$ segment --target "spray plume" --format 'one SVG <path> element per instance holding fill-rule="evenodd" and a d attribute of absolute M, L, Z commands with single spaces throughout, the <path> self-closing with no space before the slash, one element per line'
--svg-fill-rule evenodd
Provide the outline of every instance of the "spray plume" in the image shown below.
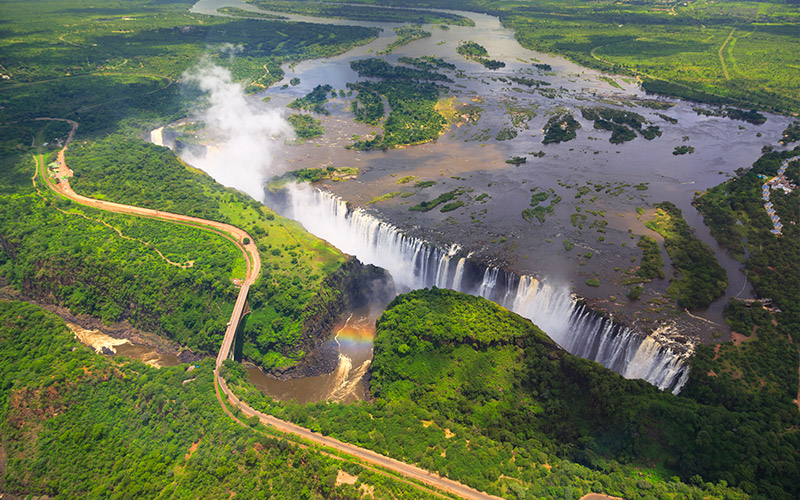
<path fill-rule="evenodd" d="M 206 172 L 221 184 L 241 190 L 259 201 L 263 201 L 263 185 L 266 178 L 272 175 L 271 169 L 275 152 L 287 139 L 293 138 L 293 131 L 279 109 L 259 109 L 255 103 L 248 102 L 242 85 L 233 81 L 230 72 L 226 69 L 204 60 L 197 66 L 185 72 L 182 77 L 184 82 L 195 85 L 207 95 L 208 106 L 197 114 L 197 119 L 206 123 L 206 129 L 216 140 L 215 145 L 209 147 L 204 154 L 184 150 L 181 156 L 183 160 Z"/>

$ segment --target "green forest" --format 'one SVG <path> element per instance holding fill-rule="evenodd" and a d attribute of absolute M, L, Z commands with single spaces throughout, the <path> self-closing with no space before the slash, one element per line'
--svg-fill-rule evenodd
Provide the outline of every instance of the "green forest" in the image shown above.
<path fill-rule="evenodd" d="M 336 4 L 332 5 L 324 0 L 320 1 L 304 1 L 300 2 L 281 0 L 244 0 L 264 10 L 305 15 L 308 16 L 347 19 L 364 21 L 393 22 L 423 24 L 436 24 L 466 26 L 472 26 L 475 24 L 469 19 L 459 15 L 442 12 L 397 8 L 388 9 L 384 8 Z"/>
<path fill-rule="evenodd" d="M 488 51 L 483 46 L 471 40 L 461 43 L 457 48 L 457 53 L 458 53 L 468 59 L 478 62 L 491 70 L 499 69 L 505 67 L 505 63 L 497 60 L 489 59 Z"/>
<path fill-rule="evenodd" d="M 335 274 L 345 259 L 336 249 L 306 232 L 300 224 L 282 217 L 242 193 L 222 187 L 205 174 L 188 168 L 167 149 L 130 138 L 111 135 L 99 141 L 92 141 L 71 147 L 66 158 L 75 173 L 73 189 L 87 196 L 228 222 L 246 230 L 254 237 L 262 259 L 261 279 L 251 288 L 250 297 L 252 311 L 245 328 L 244 355 L 266 368 L 289 366 L 297 362 L 309 346 L 305 337 L 309 333 L 306 319 L 314 316 L 329 303 L 338 299 L 337 293 L 326 285 L 326 280 Z"/>
<path fill-rule="evenodd" d="M 778 237 L 769 231 L 774 227 L 761 200 L 761 187 L 766 178 L 774 177 L 783 161 L 800 154 L 800 147 L 790 151 L 765 153 L 749 170 L 742 169 L 736 178 L 708 190 L 693 202 L 703 216 L 713 235 L 730 253 L 744 262 L 748 278 L 762 297 L 773 299 L 782 311 L 782 316 L 791 318 L 791 324 L 800 325 L 800 310 L 797 299 L 800 295 L 800 284 L 796 278 L 800 273 L 800 250 L 797 225 L 786 221 L 796 221 L 800 219 L 800 194 L 795 190 L 789 193 L 774 189 L 769 197 L 781 219 L 785 222 L 782 236 Z M 800 180 L 800 161 L 794 161 L 786 171 L 786 177 L 793 182 Z"/>
<path fill-rule="evenodd" d="M 445 129 L 448 121 L 436 109 L 440 94 L 440 88 L 430 82 L 448 80 L 447 76 L 432 69 L 418 69 L 401 66 L 394 66 L 381 59 L 372 58 L 353 61 L 349 65 L 361 76 L 380 78 L 378 82 L 368 81 L 348 84 L 349 88 L 359 91 L 358 102 L 363 103 L 360 107 L 354 103 L 352 110 L 358 120 L 371 124 L 377 124 L 384 112 L 379 96 L 385 97 L 390 107 L 390 113 L 383 122 L 383 134 L 378 134 L 372 139 L 360 140 L 347 147 L 357 150 L 386 150 L 401 146 L 425 143 L 437 139 Z"/>
<path fill-rule="evenodd" d="M 378 31 L 368 28 L 242 19 L 188 14 L 192 1 L 101 0 L 84 8 L 77 8 L 70 0 L 47 0 L 34 3 L 12 0 L 3 2 L 0 19 L 5 27 L 0 36 L 2 74 L 9 78 L 0 79 L 0 123 L 45 116 L 72 119 L 81 123 L 81 135 L 105 134 L 120 127 L 156 126 L 187 115 L 189 100 L 177 82 L 183 72 L 205 57 L 207 61 L 228 68 L 236 80 L 248 82 L 247 91 L 262 90 L 283 78 L 282 63 L 316 57 L 329 57 L 373 40 Z M 231 47 L 238 47 L 236 58 L 229 58 Z"/>
<path fill-rule="evenodd" d="M 566 142 L 575 138 L 577 134 L 576 131 L 582 127 L 569 112 L 552 116 L 545 125 L 544 130 L 545 131 L 542 143 L 546 144 Z"/>
<path fill-rule="evenodd" d="M 287 117 L 287 121 L 291 124 L 300 143 L 305 140 L 322 136 L 324 133 L 324 128 L 321 123 L 321 121 L 316 119 L 309 115 L 299 114 L 292 114 Z"/>
<path fill-rule="evenodd" d="M 354 0 L 358 3 L 410 7 L 414 6 L 473 11 L 498 16 L 505 27 L 513 29 L 517 40 L 526 48 L 564 56 L 580 65 L 614 73 L 639 77 L 646 91 L 714 104 L 725 104 L 783 113 L 800 113 L 800 99 L 796 91 L 800 81 L 796 54 L 800 53 L 800 39 L 797 35 L 800 24 L 800 6 L 796 1 L 770 0 L 759 1 L 705 0 L 672 3 L 661 0 L 600 0 L 589 2 L 578 0 L 538 0 L 524 1 L 490 0 Z"/>
<path fill-rule="evenodd" d="M 322 403 L 301 405 L 274 401 L 249 384 L 242 369 L 232 365 L 226 375 L 232 387 L 254 407 L 322 433 L 415 463 L 493 494 L 514 498 L 577 498 L 591 491 L 629 498 L 794 498 L 798 490 L 793 478 L 797 470 L 798 413 L 788 389 L 796 390 L 797 355 L 786 351 L 779 370 L 744 359 L 729 342 L 720 359 L 699 358 L 680 397 L 661 391 L 642 381 L 626 380 L 602 366 L 567 354 L 528 321 L 484 299 L 445 290 L 419 290 L 395 298 L 378 321 L 370 388 L 374 400 L 349 405 Z M 720 369 L 720 378 L 707 377 L 706 370 L 724 363 L 747 374 L 738 380 Z M 743 382 L 767 378 L 771 390 L 761 391 Z"/>
<path fill-rule="evenodd" d="M 675 275 L 670 281 L 668 292 L 682 307 L 689 309 L 706 307 L 724 293 L 728 284 L 726 272 L 718 262 L 711 248 L 697 237 L 692 229 L 683 218 L 681 210 L 669 202 L 663 202 L 655 205 L 656 211 L 652 218 L 645 225 L 663 237 L 665 247 L 675 268 Z M 654 274 L 654 269 L 647 273 Z M 647 251 L 645 246 L 643 252 Z"/>
<path fill-rule="evenodd" d="M 124 358 L 107 358 L 80 344 L 57 317 L 27 303 L 0 301 L 0 444 L 3 450 L 3 474 L 0 485 L 6 495 L 93 499 L 162 498 L 189 499 L 203 498 L 282 499 L 360 499 L 366 486 L 376 499 L 426 499 L 439 498 L 361 466 L 294 444 L 267 432 L 263 426 L 247 425 L 226 415 L 215 395 L 212 359 L 207 359 L 197 365 L 156 368 Z M 355 484 L 336 484 L 340 470 L 358 478 Z"/>
<path fill-rule="evenodd" d="M 230 240 L 205 228 L 110 213 L 75 204 L 32 181 L 39 156 L 50 164 L 70 129 L 66 123 L 33 118 L 69 118 L 81 125 L 66 157 L 75 191 L 85 196 L 227 222 L 249 232 L 262 258 L 261 278 L 251 286 L 241 349 L 245 358 L 268 370 L 289 371 L 328 334 L 346 309 L 365 298 L 359 280 L 387 279 L 377 268 L 365 267 L 253 199 L 184 164 L 173 152 L 142 140 L 150 129 L 187 115 L 198 91 L 178 84 L 184 72 L 202 59 L 225 68 L 252 94 L 284 78 L 280 65 L 339 55 L 378 36 L 377 28 L 282 22 L 265 13 L 246 20 L 241 10 L 226 9 L 231 18 L 190 12 L 194 0 L 98 0 L 87 4 L 66 0 L 6 0 L 0 12 L 0 283 L 5 299 L 0 300 L 0 491 L 9 496 L 63 498 L 427 499 L 441 496 L 278 434 L 236 411 L 231 419 L 215 396 L 213 362 L 246 270 L 245 256 Z M 484 299 L 438 289 L 413 291 L 395 298 L 378 320 L 368 399 L 354 404 L 277 402 L 255 389 L 241 364 L 227 360 L 222 371 L 233 389 L 255 408 L 509 499 L 576 499 L 592 491 L 632 499 L 792 499 L 800 497 L 800 415 L 797 404 L 800 277 L 800 193 L 772 190 L 771 199 L 785 226 L 776 237 L 761 198 L 761 186 L 795 151 L 770 151 L 728 181 L 697 195 L 694 202 L 716 239 L 741 262 L 761 301 L 730 300 L 723 311 L 733 340 L 696 347 L 688 380 L 678 397 L 566 353 L 532 323 Z M 472 21 L 456 14 L 418 10 L 412 7 L 460 8 L 498 15 L 524 46 L 565 56 L 583 65 L 641 78 L 645 90 L 726 106 L 720 115 L 758 125 L 767 119 L 758 111 L 798 112 L 798 5 L 790 2 L 635 1 L 351 0 L 352 4 L 252 0 L 255 5 L 285 13 L 407 23 L 394 47 L 427 35 L 420 24 L 470 26 Z M 439 98 L 455 67 L 436 56 L 422 56 L 391 63 L 373 58 L 352 61 L 351 68 L 369 80 L 347 85 L 358 94 L 350 105 L 356 120 L 380 127 L 380 133 L 351 145 L 354 149 L 388 149 L 436 140 L 449 126 Z M 647 225 L 660 236 L 673 264 L 669 293 L 686 309 L 704 308 L 724 293 L 728 281 L 710 249 L 698 239 L 673 203 L 663 202 Z M 36 302 L 97 318 L 106 324 L 126 322 L 207 358 L 190 366 L 156 368 L 124 358 L 98 355 L 75 339 L 60 318 L 28 302 Z M 653 140 L 662 132 L 633 111 L 587 106 L 581 113 L 616 144 L 641 136 Z M 637 281 L 665 278 L 658 239 L 643 236 Z M 357 168 L 305 168 L 275 179 L 272 188 L 294 180 L 344 181 L 358 175 Z M 580 124 L 564 113 L 549 120 L 544 140 L 569 141 Z M 464 205 L 461 187 L 408 209 L 454 211 Z M 524 219 L 544 222 L 558 200 L 534 189 Z M 332 86 L 319 86 L 292 106 L 324 115 Z M 289 117 L 301 140 L 323 134 L 321 122 L 307 113 Z M 503 66 L 475 42 L 465 42 L 458 51 L 494 70 Z M 419 191 L 438 182 L 406 175 L 397 181 Z M 797 123 L 787 126 L 780 141 L 788 145 L 800 137 Z M 515 76 L 511 81 L 526 87 L 546 85 L 542 80 Z M 800 160 L 785 172 L 789 182 L 800 183 Z M 640 299 L 641 286 L 627 296 Z"/>

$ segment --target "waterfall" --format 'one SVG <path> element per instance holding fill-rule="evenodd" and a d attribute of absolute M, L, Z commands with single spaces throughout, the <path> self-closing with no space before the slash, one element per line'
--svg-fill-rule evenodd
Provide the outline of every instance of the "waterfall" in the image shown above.
<path fill-rule="evenodd" d="M 362 208 L 351 209 L 345 201 L 333 194 L 303 185 L 290 185 L 287 189 L 286 214 L 302 223 L 307 230 L 366 263 L 382 267 L 391 273 L 397 286 L 408 290 L 427 287 L 448 288 L 489 299 L 531 320 L 569 353 L 595 361 L 628 378 L 641 378 L 658 387 L 678 393 L 688 377 L 688 367 L 685 362 L 691 352 L 673 348 L 663 335 L 642 336 L 631 329 L 595 312 L 579 301 L 566 287 L 554 285 L 527 275 L 520 276 L 496 267 L 482 265 L 460 255 L 460 247 L 454 245 L 445 250 L 422 240 L 406 235 L 396 227 L 375 217 Z"/>
<path fill-rule="evenodd" d="M 150 134 L 150 138 L 152 143 L 159 146 L 164 146 L 163 137 L 163 132 L 164 126 L 158 128 L 151 131 Z"/>

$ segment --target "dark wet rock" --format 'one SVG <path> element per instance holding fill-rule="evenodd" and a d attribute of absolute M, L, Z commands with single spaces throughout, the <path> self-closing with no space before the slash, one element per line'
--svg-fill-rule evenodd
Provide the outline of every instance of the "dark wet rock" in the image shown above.
<path fill-rule="evenodd" d="M 351 258 L 325 280 L 323 289 L 336 291 L 333 295 L 321 293 L 309 304 L 303 326 L 302 345 L 296 347 L 308 354 L 297 364 L 286 368 L 276 368 L 265 371 L 271 377 L 282 380 L 332 373 L 338 365 L 338 350 L 328 342 L 336 326 L 344 321 L 349 312 L 365 306 L 377 307 L 383 309 L 395 295 L 395 286 L 389 273 L 383 269 L 372 265 L 365 265 L 356 259 Z"/>

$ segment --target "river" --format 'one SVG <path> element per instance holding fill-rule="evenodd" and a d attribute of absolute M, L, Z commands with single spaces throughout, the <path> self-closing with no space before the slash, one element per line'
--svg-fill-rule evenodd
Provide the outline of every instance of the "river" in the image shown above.
<path fill-rule="evenodd" d="M 693 103 L 644 95 L 635 80 L 584 68 L 562 58 L 523 49 L 495 16 L 448 10 L 474 20 L 475 27 L 452 26 L 447 31 L 426 24 L 432 36 L 395 49 L 385 60 L 393 63 L 403 56 L 434 55 L 456 65 L 462 76 L 448 75 L 456 81 L 449 89 L 460 103 L 471 103 L 483 109 L 479 122 L 454 128 L 433 143 L 386 152 L 355 152 L 344 149 L 354 135 L 374 134 L 375 128 L 352 122 L 348 98 L 331 100 L 331 116 L 321 117 L 327 133 L 300 146 L 283 146 L 270 172 L 276 174 L 303 167 L 358 166 L 361 172 L 357 181 L 331 184 L 326 188 L 361 207 L 380 195 L 400 189 L 397 178 L 409 175 L 437 182 L 436 186 L 407 198 L 398 197 L 369 207 L 372 212 L 410 234 L 446 246 L 455 242 L 479 257 L 517 271 L 561 282 L 582 296 L 607 304 L 608 311 L 652 326 L 679 313 L 644 301 L 628 303 L 624 272 L 640 254 L 633 234 L 657 235 L 646 228 L 637 208 L 651 214 L 653 204 L 667 199 L 676 204 L 700 238 L 710 245 L 727 271 L 730 283 L 726 296 L 752 296 L 741 265 L 716 244 L 691 202 L 696 192 L 717 185 L 741 167 L 748 167 L 760 156 L 762 146 L 775 143 L 790 119 L 772 114 L 762 126 L 697 113 Z M 284 66 L 285 79 L 249 100 L 254 107 L 281 108 L 319 85 L 329 84 L 338 90 L 359 79 L 348 62 L 373 55 L 395 39 L 394 24 L 307 17 L 281 13 L 292 21 L 376 27 L 384 31 L 373 41 L 339 56 Z M 624 144 L 610 145 L 607 132 L 594 130 L 591 122 L 581 118 L 579 108 L 599 104 L 635 111 L 663 130 L 663 135 L 649 142 L 641 137 Z M 251 377 L 268 393 L 281 399 L 318 400 L 332 397 L 343 370 L 316 381 L 271 382 L 251 368 Z M 542 146 L 542 127 L 552 114 L 570 110 L 582 126 L 575 141 Z M 453 212 L 408 212 L 408 206 L 458 187 L 474 192 L 467 207 Z M 721 316 L 724 298 L 697 314 L 712 324 L 682 316 L 684 327 L 703 342 L 728 333 Z M 562 200 L 544 224 L 524 221 L 520 215 L 529 205 L 531 189 L 550 190 Z M 494 72 L 455 53 L 459 41 L 473 40 L 486 47 L 491 57 L 505 62 L 506 67 Z M 229 6 L 255 11 L 256 7 L 234 0 L 199 0 L 191 11 L 215 16 L 219 7 Z M 519 87 L 500 77 L 523 76 L 551 83 L 542 91 Z M 673 269 L 665 265 L 666 279 L 647 284 L 645 299 L 655 299 L 666 290 Z M 504 163 L 508 157 L 544 150 L 545 154 L 517 167 Z M 678 145 L 693 145 L 695 153 L 675 157 L 671 151 Z M 574 214 L 598 213 L 587 218 L 584 228 L 573 226 Z M 514 129 L 517 137 L 503 141 L 494 138 L 502 129 Z M 534 112 L 516 125 L 511 119 L 511 111 Z M 362 368 L 352 355 L 346 353 L 339 366 L 351 359 L 350 371 Z M 619 194 L 609 195 L 593 186 L 619 187 Z M 579 197 L 577 187 L 592 184 L 592 194 Z M 576 242 L 576 249 L 568 253 L 562 246 L 563 239 Z M 648 107 L 653 101 L 670 105 L 667 110 Z M 553 70 L 539 70 L 532 63 L 548 63 Z M 599 278 L 600 287 L 588 286 L 588 278 Z M 474 200 L 480 192 L 488 195 L 482 203 Z M 292 78 L 300 78 L 298 86 L 287 85 Z"/>

